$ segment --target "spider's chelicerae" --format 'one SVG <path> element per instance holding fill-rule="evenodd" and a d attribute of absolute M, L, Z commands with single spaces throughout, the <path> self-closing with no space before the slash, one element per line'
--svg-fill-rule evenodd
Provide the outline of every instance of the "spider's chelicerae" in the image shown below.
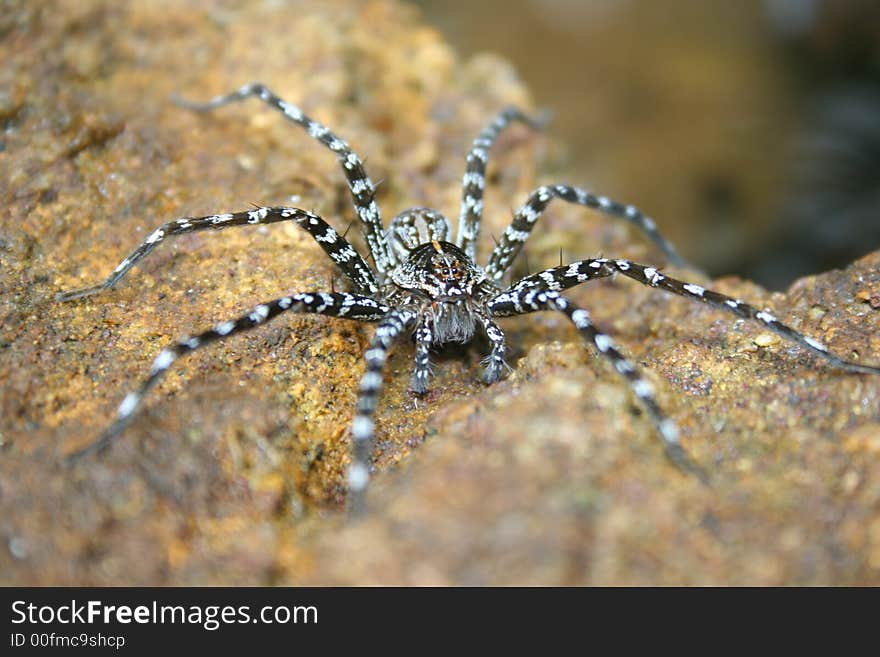
<path fill-rule="evenodd" d="M 368 351 L 351 432 L 353 447 L 348 482 L 352 506 L 360 506 L 369 480 L 375 431 L 374 418 L 389 348 L 411 334 L 416 344 L 412 391 L 424 394 L 428 389 L 430 349 L 452 342 L 469 342 L 478 330 L 486 334 L 492 349 L 485 361 L 484 382 L 498 382 L 505 369 L 505 336 L 494 319 L 540 311 L 563 312 L 583 336 L 628 382 L 655 424 L 667 454 L 681 468 L 700 474 L 681 446 L 677 427 L 656 402 L 652 386 L 620 351 L 611 337 L 597 330 L 588 312 L 562 296 L 562 291 L 578 284 L 619 273 L 645 285 L 693 299 L 763 325 L 849 372 L 880 373 L 880 368 L 850 362 L 829 352 L 824 344 L 779 322 L 771 312 L 694 284 L 672 278 L 655 268 L 623 259 L 593 258 L 553 267 L 505 285 L 502 280 L 548 204 L 556 198 L 629 221 L 654 241 L 674 264 L 683 264 L 670 243 L 661 236 L 652 220 L 635 207 L 567 185 L 541 186 L 533 192 L 515 215 L 483 267 L 476 262 L 488 152 L 501 131 L 515 120 L 537 128 L 537 123 L 513 107 L 505 110 L 479 134 L 468 154 L 458 232 L 454 242 L 448 218 L 429 208 L 411 208 L 394 217 L 387 232 L 375 199 L 375 188 L 356 153 L 329 129 L 260 84 L 254 83 L 203 104 L 177 102 L 194 111 L 207 111 L 254 96 L 280 112 L 335 154 L 346 178 L 374 266 L 370 266 L 351 244 L 315 213 L 292 207 L 261 207 L 247 211 L 178 219 L 158 227 L 100 284 L 58 295 L 64 302 L 110 288 L 165 239 L 189 232 L 292 221 L 305 229 L 351 281 L 354 292 L 297 292 L 257 305 L 250 312 L 169 346 L 156 356 L 148 378 L 120 404 L 115 422 L 93 443 L 69 457 L 75 460 L 106 447 L 130 424 L 148 392 L 177 359 L 205 345 L 261 325 L 284 312 L 311 313 L 378 324 Z"/>

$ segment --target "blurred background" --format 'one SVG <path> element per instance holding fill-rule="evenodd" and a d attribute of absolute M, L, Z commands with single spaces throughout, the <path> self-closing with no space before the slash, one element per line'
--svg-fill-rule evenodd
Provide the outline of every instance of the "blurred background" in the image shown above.
<path fill-rule="evenodd" d="M 542 181 L 577 184 L 639 206 L 654 217 L 689 260 L 713 275 L 740 274 L 778 290 L 800 276 L 839 266 L 880 247 L 880 1 L 874 0 L 499 0 L 416 0 L 426 18 L 465 56 L 491 50 L 512 61 L 533 92 L 536 104 L 556 113 L 550 132 L 567 146 L 544 163 Z"/>

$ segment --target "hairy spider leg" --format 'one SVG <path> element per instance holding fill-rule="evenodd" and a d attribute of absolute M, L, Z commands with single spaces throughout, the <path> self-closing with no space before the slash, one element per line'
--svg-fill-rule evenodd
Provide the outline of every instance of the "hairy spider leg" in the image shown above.
<path fill-rule="evenodd" d="M 456 245 L 460 248 L 475 262 L 477 254 L 477 240 L 479 235 L 483 204 L 482 200 L 485 186 L 485 176 L 489 151 L 500 133 L 514 121 L 519 121 L 534 129 L 541 129 L 547 121 L 546 117 L 535 119 L 529 117 L 516 107 L 507 107 L 490 124 L 485 127 L 474 141 L 471 149 L 467 156 L 466 170 L 462 183 L 462 203 Z"/>
<path fill-rule="evenodd" d="M 633 391 L 647 410 L 658 429 L 666 453 L 672 462 L 681 469 L 696 475 L 705 483 L 708 479 L 706 473 L 692 461 L 680 443 L 679 432 L 676 423 L 663 412 L 655 398 L 653 385 L 644 378 L 638 368 L 620 352 L 613 339 L 596 328 L 586 310 L 577 306 L 557 292 L 536 287 L 505 291 L 490 301 L 488 305 L 494 316 L 500 317 L 525 314 L 537 311 L 554 310 L 561 312 L 569 318 L 583 337 L 596 348 L 600 355 L 609 360 L 617 372 L 627 379 Z"/>
<path fill-rule="evenodd" d="M 436 210 L 423 207 L 415 207 L 404 211 L 393 218 L 389 230 L 389 237 L 392 248 L 396 253 L 401 263 L 406 262 L 413 251 L 423 244 L 434 241 L 448 241 L 451 228 L 448 219 Z"/>
<path fill-rule="evenodd" d="M 366 173 L 361 159 L 346 142 L 338 137 L 325 125 L 308 117 L 300 108 L 283 100 L 261 83 L 253 82 L 243 86 L 238 90 L 203 103 L 193 102 L 174 97 L 174 102 L 183 107 L 198 112 L 205 112 L 252 97 L 258 98 L 270 106 L 278 110 L 288 119 L 305 130 L 314 138 L 335 153 L 348 183 L 354 206 L 362 224 L 364 234 L 374 262 L 379 272 L 383 274 L 396 264 L 395 256 L 388 246 L 380 209 L 375 199 L 376 193 L 375 186 Z"/>
<path fill-rule="evenodd" d="M 534 226 L 550 202 L 556 198 L 575 204 L 582 205 L 595 209 L 602 213 L 629 221 L 648 236 L 660 248 L 673 264 L 680 266 L 686 265 L 671 243 L 659 233 L 653 220 L 634 206 L 622 204 L 604 196 L 598 196 L 580 188 L 564 185 L 540 186 L 531 195 L 515 215 L 510 225 L 504 232 L 495 248 L 490 256 L 485 270 L 489 279 L 499 282 L 529 237 Z"/>
<path fill-rule="evenodd" d="M 425 315 L 419 323 L 414 333 L 415 345 L 415 366 L 410 389 L 417 394 L 424 394 L 428 392 L 428 384 L 431 372 L 430 353 L 430 348 L 433 342 L 433 335 L 430 316 Z M 477 319 L 483 327 L 491 345 L 491 351 L 482 361 L 485 368 L 482 379 L 487 384 L 492 384 L 500 380 L 505 370 L 510 369 L 504 358 L 506 351 L 506 342 L 504 333 L 498 325 L 490 318 L 483 315 L 478 315 Z"/>
<path fill-rule="evenodd" d="M 360 382 L 357 409 L 352 425 L 352 460 L 348 470 L 348 482 L 351 510 L 355 513 L 362 512 L 365 502 L 365 491 L 370 479 L 370 467 L 375 439 L 375 426 L 374 417 L 383 381 L 382 377 L 389 350 L 394 342 L 413 326 L 417 317 L 417 313 L 403 309 L 396 309 L 389 312 L 377 327 L 369 349 L 365 352 L 366 370 Z"/>
<path fill-rule="evenodd" d="M 308 211 L 287 207 L 260 207 L 253 210 L 200 217 L 185 217 L 164 224 L 152 232 L 135 250 L 119 263 L 113 272 L 104 282 L 83 288 L 58 294 L 56 300 L 68 301 L 93 294 L 112 287 L 135 265 L 149 254 L 161 243 L 169 237 L 202 230 L 218 230 L 235 226 L 268 224 L 284 221 L 293 221 L 306 230 L 329 256 L 352 281 L 359 292 L 370 294 L 378 293 L 379 287 L 372 270 L 352 246 L 320 217 Z"/>
<path fill-rule="evenodd" d="M 411 383 L 411 390 L 417 394 L 425 394 L 428 390 L 428 381 L 431 373 L 430 352 L 430 348 L 433 342 L 433 333 L 431 327 L 431 320 L 429 316 L 425 315 L 420 322 L 414 333 L 415 345 L 415 366 Z"/>
<path fill-rule="evenodd" d="M 386 316 L 390 309 L 370 297 L 352 294 L 315 292 L 292 294 L 254 307 L 250 312 L 230 321 L 222 322 L 210 329 L 194 336 L 187 337 L 161 351 L 154 361 L 149 376 L 136 391 L 130 392 L 118 407 L 116 420 L 97 440 L 67 457 L 68 464 L 72 464 L 84 457 L 102 450 L 112 443 L 130 423 L 142 406 L 145 397 L 175 361 L 197 349 L 211 343 L 259 326 L 286 311 L 297 313 L 312 313 L 360 321 L 375 322 Z"/>
<path fill-rule="evenodd" d="M 784 338 L 806 348 L 842 370 L 855 373 L 880 374 L 880 367 L 853 362 L 831 353 L 826 345 L 817 339 L 803 334 L 778 320 L 771 311 L 758 309 L 744 301 L 707 289 L 700 285 L 685 282 L 665 275 L 656 268 L 621 259 L 602 259 L 583 260 L 559 267 L 551 268 L 524 278 L 512 285 L 509 291 L 520 291 L 535 288 L 557 291 L 563 290 L 588 280 L 610 276 L 618 272 L 645 285 L 698 301 L 733 314 L 740 318 L 757 321 Z"/>
<path fill-rule="evenodd" d="M 483 327 L 491 345 L 491 351 L 483 361 L 485 368 L 483 375 L 483 381 L 487 384 L 492 384 L 501 379 L 505 369 L 510 369 L 504 359 L 506 351 L 506 343 L 505 336 L 502 330 L 491 318 L 481 315 L 478 318 Z"/>

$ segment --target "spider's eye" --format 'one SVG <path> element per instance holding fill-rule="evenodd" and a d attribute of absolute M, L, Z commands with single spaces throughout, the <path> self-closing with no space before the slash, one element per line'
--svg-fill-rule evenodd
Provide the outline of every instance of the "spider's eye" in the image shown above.
<path fill-rule="evenodd" d="M 432 269 L 439 280 L 449 283 L 459 282 L 465 278 L 467 274 L 467 269 L 462 261 L 455 259 L 450 259 L 441 253 L 432 257 Z"/>

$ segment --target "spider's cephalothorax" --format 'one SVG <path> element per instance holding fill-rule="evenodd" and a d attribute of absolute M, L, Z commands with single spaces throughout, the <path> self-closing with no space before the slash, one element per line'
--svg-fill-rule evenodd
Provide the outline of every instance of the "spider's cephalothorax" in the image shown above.
<path fill-rule="evenodd" d="M 167 238 L 194 231 L 292 221 L 307 231 L 350 280 L 353 292 L 295 292 L 255 306 L 251 311 L 196 335 L 186 337 L 159 352 L 143 384 L 123 399 L 114 422 L 97 441 L 71 456 L 72 461 L 106 447 L 130 424 L 151 388 L 177 359 L 205 345 L 260 325 L 285 312 L 311 313 L 378 324 L 369 349 L 365 354 L 366 368 L 360 384 L 357 408 L 352 425 L 353 452 L 348 479 L 352 507 L 360 507 L 369 478 L 375 434 L 374 418 L 389 348 L 408 334 L 415 341 L 415 365 L 411 388 L 417 393 L 427 392 L 430 373 L 430 348 L 452 342 L 468 342 L 478 330 L 484 332 L 491 346 L 484 375 L 486 383 L 496 382 L 504 372 L 505 337 L 493 318 L 553 310 L 564 314 L 587 342 L 624 377 L 655 423 L 667 454 L 678 466 L 701 475 L 680 445 L 677 426 L 657 405 L 652 386 L 620 351 L 611 337 L 598 331 L 588 312 L 572 303 L 561 292 L 580 283 L 621 274 L 640 283 L 705 303 L 741 318 L 753 320 L 817 354 L 835 366 L 851 372 L 880 374 L 878 367 L 851 362 L 832 354 L 822 342 L 791 329 L 767 310 L 661 273 L 657 268 L 622 259 L 591 258 L 544 270 L 503 286 L 502 281 L 547 205 L 555 198 L 629 221 L 656 243 L 674 264 L 683 265 L 670 243 L 660 235 L 653 220 L 636 208 L 570 185 L 541 186 L 528 196 L 482 267 L 477 264 L 477 245 L 482 211 L 488 153 L 499 133 L 514 120 L 538 128 L 538 124 L 513 107 L 505 110 L 479 134 L 468 154 L 457 237 L 453 243 L 450 223 L 440 212 L 418 207 L 397 215 L 386 233 L 372 184 L 358 155 L 332 131 L 256 82 L 204 104 L 179 103 L 195 111 L 206 111 L 253 96 L 277 110 L 333 152 L 345 175 L 374 266 L 370 265 L 347 240 L 313 212 L 291 207 L 262 207 L 247 211 L 177 219 L 158 227 L 100 284 L 61 294 L 59 300 L 68 301 L 112 287 L 139 261 Z"/>
<path fill-rule="evenodd" d="M 402 262 L 389 273 L 390 288 L 386 297 L 396 305 L 417 307 L 421 317 L 427 317 L 429 326 L 433 329 L 433 343 L 440 345 L 450 342 L 468 342 L 475 332 L 475 318 L 477 314 L 488 315 L 483 301 L 497 288 L 487 281 L 486 273 L 461 249 L 446 240 L 447 219 L 432 210 L 416 209 L 401 215 L 392 222 L 392 236 L 397 234 L 396 221 L 416 216 L 425 228 L 418 233 L 418 238 L 409 243 Z"/>
<path fill-rule="evenodd" d="M 450 225 L 448 219 L 438 212 L 427 208 L 413 208 L 392 219 L 390 230 L 392 245 L 401 262 L 388 274 L 388 282 L 383 291 L 388 304 L 412 311 L 415 316 L 413 323 L 418 327 L 414 335 L 417 345 L 416 366 L 412 381 L 412 390 L 417 393 L 426 393 L 430 369 L 429 350 L 432 345 L 441 346 L 449 342 L 466 343 L 472 339 L 479 323 L 486 328 L 487 335 L 503 340 L 488 360 L 484 379 L 488 382 L 498 381 L 503 371 L 504 365 L 503 333 L 490 320 L 491 314 L 484 303 L 499 289 L 487 280 L 485 272 L 461 249 L 449 241 Z"/>
<path fill-rule="evenodd" d="M 390 277 L 396 290 L 390 295 L 390 299 L 400 299 L 401 305 L 413 305 L 419 308 L 420 315 L 429 317 L 434 343 L 440 345 L 451 342 L 468 342 L 473 336 L 475 329 L 475 313 L 480 311 L 481 302 L 492 288 L 485 285 L 485 273 L 471 261 L 464 252 L 453 244 L 434 240 L 413 250 L 407 261 L 393 270 Z"/>

